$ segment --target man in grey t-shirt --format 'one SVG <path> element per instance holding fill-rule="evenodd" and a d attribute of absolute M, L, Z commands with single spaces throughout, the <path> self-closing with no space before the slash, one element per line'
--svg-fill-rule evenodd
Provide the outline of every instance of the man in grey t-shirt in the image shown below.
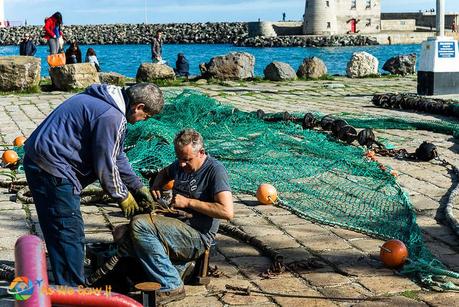
<path fill-rule="evenodd" d="M 228 180 L 228 175 L 223 165 L 205 152 L 202 136 L 196 131 L 192 129 L 185 129 L 178 133 L 174 140 L 174 146 L 177 160 L 173 163 L 159 172 L 151 187 L 151 191 L 155 199 L 159 199 L 161 195 L 161 189 L 169 180 L 174 180 L 172 207 L 192 213 L 192 217 L 185 221 L 159 215 L 146 214 L 135 216 L 131 223 L 131 235 L 135 253 L 139 257 L 147 275 L 151 280 L 159 282 L 161 286 L 158 300 L 161 304 L 186 297 L 180 275 L 185 263 L 199 258 L 210 245 L 217 233 L 219 224 L 218 219 L 232 220 L 234 214 L 232 196 Z"/>

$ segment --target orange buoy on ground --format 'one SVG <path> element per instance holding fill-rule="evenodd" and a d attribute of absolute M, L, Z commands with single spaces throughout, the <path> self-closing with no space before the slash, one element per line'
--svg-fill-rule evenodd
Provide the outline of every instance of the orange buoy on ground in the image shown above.
<path fill-rule="evenodd" d="M 26 137 L 22 136 L 19 136 L 14 139 L 13 144 L 15 147 L 19 147 L 23 146 L 24 142 L 25 144 Z"/>
<path fill-rule="evenodd" d="M 163 186 L 163 190 L 172 190 L 174 185 L 174 180 L 172 180 L 170 181 Z"/>
<path fill-rule="evenodd" d="M 265 205 L 270 205 L 274 203 L 277 199 L 278 197 L 276 188 L 273 185 L 264 183 L 259 186 L 256 193 L 256 197 L 259 202 Z"/>
<path fill-rule="evenodd" d="M 380 252 L 380 256 L 381 260 L 384 264 L 386 266 L 390 268 L 394 268 L 403 265 L 408 257 L 408 251 L 405 245 L 402 241 L 393 239 L 395 240 L 390 240 L 384 243 L 381 248 Z"/>
<path fill-rule="evenodd" d="M 2 159 L 3 163 L 7 165 L 11 165 L 17 163 L 19 159 L 18 154 L 13 150 L 6 150 L 2 155 Z"/>

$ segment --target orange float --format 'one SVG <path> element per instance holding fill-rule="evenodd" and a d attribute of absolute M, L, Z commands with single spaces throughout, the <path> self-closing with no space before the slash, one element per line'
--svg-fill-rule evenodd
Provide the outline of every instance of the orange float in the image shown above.
<path fill-rule="evenodd" d="M 273 185 L 264 183 L 259 186 L 256 193 L 256 197 L 258 201 L 262 204 L 266 205 L 270 205 L 274 203 L 277 199 L 278 197 L 276 188 Z"/>
<path fill-rule="evenodd" d="M 380 253 L 380 258 L 386 267 L 393 268 L 399 267 L 399 266 L 403 265 L 408 257 L 408 251 L 405 245 L 402 241 L 393 239 L 395 240 L 390 240 L 384 243 L 381 248 Z"/>
<path fill-rule="evenodd" d="M 19 147 L 23 146 L 24 142 L 25 144 L 26 139 L 27 138 L 23 136 L 19 136 L 14 139 L 13 144 L 15 147 Z"/>
<path fill-rule="evenodd" d="M 163 186 L 163 190 L 172 190 L 174 185 L 174 180 L 172 180 L 170 181 Z"/>
<path fill-rule="evenodd" d="M 2 159 L 3 163 L 7 165 L 11 165 L 17 163 L 19 159 L 18 154 L 13 150 L 6 150 L 2 155 Z"/>

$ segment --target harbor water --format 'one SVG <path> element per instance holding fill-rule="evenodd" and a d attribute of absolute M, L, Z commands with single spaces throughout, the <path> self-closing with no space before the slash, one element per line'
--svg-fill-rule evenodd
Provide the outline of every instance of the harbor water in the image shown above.
<path fill-rule="evenodd" d="M 389 45 L 346 47 L 309 48 L 297 47 L 257 48 L 247 47 L 238 47 L 231 45 L 190 44 L 176 45 L 163 45 L 163 57 L 171 67 L 175 67 L 175 61 L 178 53 L 183 52 L 190 63 L 190 74 L 195 75 L 199 74 L 198 65 L 203 62 L 208 62 L 212 57 L 226 54 L 230 52 L 247 52 L 255 56 L 255 76 L 263 76 L 263 69 L 270 63 L 274 61 L 286 62 L 296 70 L 306 57 L 316 56 L 322 59 L 327 66 L 330 75 L 345 75 L 346 65 L 354 52 L 365 51 L 378 58 L 380 72 L 383 73 L 382 67 L 386 60 L 397 55 L 415 53 L 419 56 L 421 45 Z M 109 72 L 110 71 L 119 73 L 129 77 L 135 77 L 139 65 L 144 62 L 151 62 L 151 56 L 150 45 L 143 44 L 139 45 L 84 45 L 80 46 L 84 60 L 87 49 L 91 47 L 95 49 L 102 71 Z M 46 62 L 48 51 L 48 46 L 38 46 L 36 56 L 42 58 L 42 76 L 48 76 L 48 66 Z M 13 55 L 19 55 L 19 46 L 0 46 L 0 56 Z"/>

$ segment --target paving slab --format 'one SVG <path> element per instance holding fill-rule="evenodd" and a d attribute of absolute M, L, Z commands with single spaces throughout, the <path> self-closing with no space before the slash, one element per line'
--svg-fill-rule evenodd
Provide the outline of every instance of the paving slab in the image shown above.
<path fill-rule="evenodd" d="M 382 295 L 398 293 L 406 291 L 418 291 L 422 289 L 409 279 L 405 277 L 395 275 L 389 276 L 377 276 L 359 277 L 358 282 L 375 294 L 378 295 Z"/>
<path fill-rule="evenodd" d="M 218 251 L 224 255 L 224 256 L 229 258 L 249 256 L 261 256 L 260 252 L 249 244 L 243 243 L 233 238 L 227 236 L 219 235 L 217 237 L 217 245 Z"/>

